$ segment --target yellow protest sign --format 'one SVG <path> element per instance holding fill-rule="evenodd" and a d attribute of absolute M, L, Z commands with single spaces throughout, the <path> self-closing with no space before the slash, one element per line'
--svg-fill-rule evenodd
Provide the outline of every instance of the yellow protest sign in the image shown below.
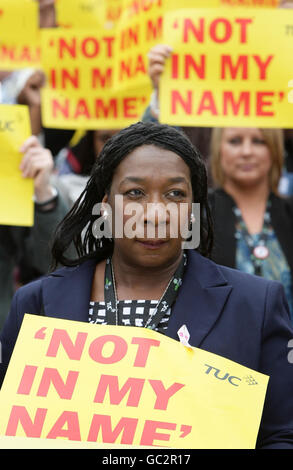
<path fill-rule="evenodd" d="M 179 5 L 177 0 L 163 0 L 168 10 L 174 9 L 185 8 L 205 8 L 210 7 L 214 8 L 221 7 L 239 7 L 241 8 L 246 7 L 251 8 L 255 7 L 262 8 L 274 8 L 278 7 L 280 0 L 184 0 Z"/>
<path fill-rule="evenodd" d="M 237 7 L 246 7 L 250 8 L 254 7 L 263 8 L 275 8 L 279 6 L 279 0 L 216 0 L 218 1 L 218 5 L 216 6 Z"/>
<path fill-rule="evenodd" d="M 30 126 L 30 119 L 27 106 L 17 105 L 0 105 L 0 146 L 1 150 L 0 161 L 0 224 L 5 225 L 10 225 L 29 226 L 33 225 L 34 210 L 33 201 L 33 180 L 28 178 L 23 178 L 20 171 L 19 166 L 23 156 L 19 151 L 19 149 L 25 140 L 31 135 Z"/>
<path fill-rule="evenodd" d="M 148 329 L 133 327 L 98 325 L 26 314 L 17 341 L 1 390 L 0 410 L 1 414 L 0 435 L 20 438 L 61 439 L 78 442 L 114 445 L 141 446 L 158 446 L 176 448 L 253 448 L 256 442 L 268 380 L 266 376 L 227 359 L 200 349 L 186 347 L 179 342 Z"/>
<path fill-rule="evenodd" d="M 61 27 L 80 28 L 82 29 L 87 28 L 95 28 L 104 27 L 106 0 L 85 0 L 87 1 L 79 0 L 58 0 L 55 4 L 57 24 Z"/>
<path fill-rule="evenodd" d="M 287 59 L 292 56 L 293 49 L 291 32 L 288 28 L 288 17 L 293 17 L 293 10 L 286 10 L 230 9 L 197 9 L 195 10 L 180 10 L 166 14 L 164 21 L 164 41 L 174 47 L 172 56 L 167 62 L 161 81 L 160 90 L 160 120 L 167 124 L 189 126 L 235 126 L 292 128 L 292 110 L 288 101 L 288 84 L 293 75 L 293 62 Z M 268 24 L 274 23 L 274 28 L 268 28 Z"/>
<path fill-rule="evenodd" d="M 40 65 L 40 51 L 38 29 L 38 24 L 39 20 L 38 13 L 38 5 L 36 1 L 28 0 L 0 0 L 0 61 L 2 70 L 12 70 L 25 67 L 34 67 Z"/>
<path fill-rule="evenodd" d="M 115 55 L 114 81 L 113 85 L 115 89 L 139 88 L 143 87 L 146 91 L 149 98 L 152 90 L 150 78 L 147 73 L 148 60 L 147 55 L 150 49 L 156 44 L 162 42 L 163 21 L 164 7 L 165 3 L 161 0 L 155 0 L 147 2 L 149 6 L 144 8 L 139 1 L 137 9 L 130 3 L 123 13 L 116 25 L 117 33 L 117 38 L 114 51 Z"/>
<path fill-rule="evenodd" d="M 42 91 L 42 114 L 43 122 L 46 127 L 53 127 L 75 129 L 117 129 L 128 126 L 139 119 L 147 104 L 147 98 L 145 89 L 136 90 L 130 89 L 117 91 L 113 91 L 114 44 L 116 40 L 115 32 L 100 29 L 96 32 L 91 30 L 81 30 L 57 28 L 53 29 L 42 30 L 42 65 L 47 77 L 47 85 Z"/>

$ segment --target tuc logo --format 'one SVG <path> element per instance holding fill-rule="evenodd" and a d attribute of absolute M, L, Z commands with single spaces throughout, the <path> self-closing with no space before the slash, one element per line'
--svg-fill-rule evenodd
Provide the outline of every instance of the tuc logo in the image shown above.
<path fill-rule="evenodd" d="M 207 367 L 206 374 L 210 374 L 210 373 L 219 380 L 223 380 L 221 381 L 227 380 L 231 385 L 239 387 L 238 386 L 242 379 L 238 377 L 230 375 L 228 372 L 224 373 L 219 369 L 210 365 L 206 364 L 204 365 Z"/>

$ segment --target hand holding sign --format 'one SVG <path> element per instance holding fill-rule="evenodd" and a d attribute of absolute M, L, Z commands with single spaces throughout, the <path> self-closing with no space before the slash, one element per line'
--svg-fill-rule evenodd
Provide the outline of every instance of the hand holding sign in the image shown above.
<path fill-rule="evenodd" d="M 163 44 L 159 44 L 150 49 L 148 54 L 149 64 L 148 73 L 152 82 L 153 88 L 157 90 L 159 87 L 160 77 L 164 70 L 165 63 L 166 59 L 170 57 L 172 50 L 170 46 Z"/>
<path fill-rule="evenodd" d="M 286 99 L 287 85 L 293 74 L 293 64 L 287 58 L 293 54 L 286 27 L 289 13 L 281 10 L 223 9 L 190 9 L 167 13 L 164 18 L 164 36 L 166 41 L 172 41 L 174 52 L 166 63 L 161 83 L 164 91 L 160 96 L 160 121 L 173 125 L 218 127 L 235 126 L 235 116 L 239 127 L 269 127 L 292 128 L 289 105 Z M 273 37 L 266 25 L 274 21 Z"/>

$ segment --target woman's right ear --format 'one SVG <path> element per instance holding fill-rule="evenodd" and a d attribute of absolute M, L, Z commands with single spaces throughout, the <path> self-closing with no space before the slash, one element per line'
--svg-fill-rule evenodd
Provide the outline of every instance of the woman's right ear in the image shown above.
<path fill-rule="evenodd" d="M 106 193 L 103 198 L 101 202 L 101 215 L 105 217 L 109 216 L 108 215 L 107 208 L 108 200 L 108 196 Z"/>

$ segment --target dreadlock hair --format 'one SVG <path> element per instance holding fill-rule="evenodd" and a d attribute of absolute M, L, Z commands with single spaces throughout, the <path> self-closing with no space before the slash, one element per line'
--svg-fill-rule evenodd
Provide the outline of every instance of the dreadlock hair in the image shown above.
<path fill-rule="evenodd" d="M 52 270 L 59 264 L 67 266 L 75 266 L 90 258 L 95 258 L 99 261 L 109 256 L 113 250 L 114 242 L 108 238 L 104 238 L 102 248 L 99 239 L 95 238 L 92 232 L 92 226 L 97 217 L 92 215 L 93 206 L 97 203 L 101 203 L 103 198 L 109 191 L 115 170 L 121 162 L 125 158 L 133 151 L 140 146 L 151 145 L 174 152 L 183 159 L 190 169 L 191 180 L 194 202 L 200 203 L 200 244 L 197 250 L 203 255 L 209 257 L 212 249 L 213 237 L 212 220 L 207 198 L 208 189 L 206 168 L 201 156 L 183 132 L 167 125 L 149 122 L 137 122 L 116 134 L 106 142 L 100 155 L 92 169 L 91 175 L 84 190 L 71 209 L 58 226 L 55 233 L 52 246 L 53 263 Z M 66 250 L 73 244 L 78 255 L 76 259 L 69 259 L 66 255 Z"/>

